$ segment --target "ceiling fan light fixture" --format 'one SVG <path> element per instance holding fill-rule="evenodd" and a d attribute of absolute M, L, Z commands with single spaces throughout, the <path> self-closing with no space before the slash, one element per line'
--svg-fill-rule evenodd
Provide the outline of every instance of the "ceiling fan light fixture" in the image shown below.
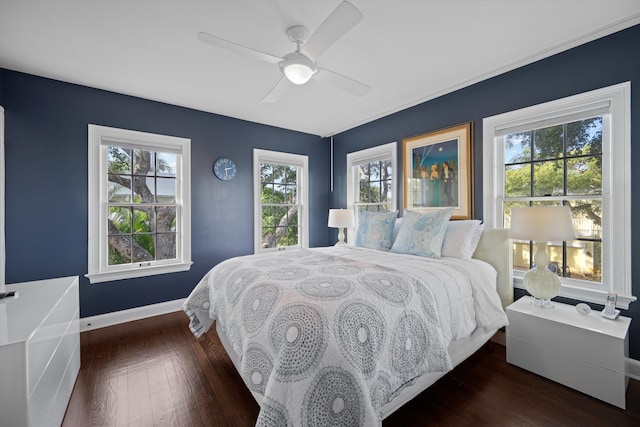
<path fill-rule="evenodd" d="M 280 65 L 282 71 L 289 81 L 297 85 L 302 85 L 309 81 L 318 69 L 313 61 L 305 55 L 299 52 L 294 52 L 284 56 L 283 60 Z"/>

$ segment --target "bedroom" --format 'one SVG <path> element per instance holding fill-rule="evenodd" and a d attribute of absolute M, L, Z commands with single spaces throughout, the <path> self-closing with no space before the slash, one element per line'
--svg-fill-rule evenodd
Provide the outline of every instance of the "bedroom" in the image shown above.
<path fill-rule="evenodd" d="M 6 283 L 77 275 L 81 277 L 80 306 L 83 319 L 183 299 L 211 266 L 229 257 L 253 252 L 252 230 L 253 212 L 251 161 L 253 147 L 308 155 L 310 159 L 311 188 L 310 223 L 319 225 L 310 229 L 309 246 L 325 246 L 336 241 L 336 230 L 326 228 L 328 208 L 343 206 L 346 195 L 346 154 L 471 120 L 476 125 L 474 163 L 476 190 L 473 196 L 477 219 L 483 217 L 481 125 L 483 118 L 507 111 L 628 81 L 632 82 L 632 95 L 637 94 L 640 68 L 636 51 L 640 41 L 640 29 L 637 25 L 553 56 L 460 89 L 360 126 L 334 134 L 334 192 L 330 190 L 330 158 L 329 141 L 310 133 L 296 132 L 64 82 L 64 76 L 49 79 L 5 68 L 0 71 L 0 104 L 5 108 L 6 174 Z M 192 138 L 192 266 L 189 272 L 92 285 L 83 277 L 87 270 L 87 182 L 86 127 L 90 123 Z M 239 170 L 238 176 L 229 183 L 218 181 L 211 172 L 212 161 L 223 156 L 234 158 Z M 640 328 L 637 321 L 631 323 L 629 358 L 640 360 Z M 634 319 L 640 318 L 638 305 L 632 304 L 624 314 Z M 631 228 L 633 253 L 640 241 L 637 230 Z M 634 188 L 639 184 L 638 170 L 633 169 L 631 180 Z M 632 125 L 632 145 L 638 141 L 638 128 Z M 637 217 L 638 197 L 632 199 L 632 214 Z M 640 122 L 637 109 L 632 109 L 632 124 Z M 632 164 L 638 164 L 638 151 L 631 150 Z M 593 66 L 593 58 L 606 58 L 600 66 Z M 633 289 L 635 295 L 640 293 L 636 279 Z M 42 215 L 41 206 L 48 206 L 49 213 Z M 638 278 L 638 266 L 634 265 L 632 275 Z M 68 165 L 63 173 L 56 165 Z"/>

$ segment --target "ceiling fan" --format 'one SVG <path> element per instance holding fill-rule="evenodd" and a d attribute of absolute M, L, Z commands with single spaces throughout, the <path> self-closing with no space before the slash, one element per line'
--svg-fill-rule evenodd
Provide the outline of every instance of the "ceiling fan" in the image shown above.
<path fill-rule="evenodd" d="M 307 83 L 312 78 L 323 83 L 332 85 L 358 96 L 364 96 L 371 88 L 365 84 L 343 75 L 317 66 L 315 60 L 319 57 L 332 45 L 358 23 L 362 20 L 363 15 L 357 8 L 347 1 L 343 1 L 325 20 L 312 35 L 307 28 L 301 25 L 293 26 L 287 29 L 286 34 L 290 40 L 296 43 L 296 50 L 281 57 L 256 50 L 205 32 L 198 33 L 198 40 L 232 51 L 251 56 L 259 60 L 279 65 L 283 76 L 261 101 L 268 103 L 277 102 L 293 84 L 300 85 Z"/>

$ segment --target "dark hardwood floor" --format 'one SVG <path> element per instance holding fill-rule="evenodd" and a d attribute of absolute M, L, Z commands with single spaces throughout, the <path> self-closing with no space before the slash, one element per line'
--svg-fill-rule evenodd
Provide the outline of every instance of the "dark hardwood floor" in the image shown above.
<path fill-rule="evenodd" d="M 188 329 L 186 315 L 179 312 L 81 333 L 82 366 L 62 426 L 254 426 L 259 408 L 244 385 L 213 330 L 197 341 Z M 383 427 L 444 426 L 640 426 L 640 382 L 631 380 L 627 393 L 627 407 L 625 411 L 506 363 L 504 347 L 490 341 L 473 356 L 383 422 Z"/>

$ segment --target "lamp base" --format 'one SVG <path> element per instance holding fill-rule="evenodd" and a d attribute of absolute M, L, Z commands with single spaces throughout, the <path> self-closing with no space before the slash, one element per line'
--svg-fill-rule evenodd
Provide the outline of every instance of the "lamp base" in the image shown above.
<path fill-rule="evenodd" d="M 534 298 L 536 305 L 547 308 L 553 307 L 551 299 L 559 294 L 561 288 L 561 284 L 560 280 L 556 274 L 547 269 L 548 260 L 549 260 L 546 249 L 547 242 L 537 242 L 537 249 L 535 257 L 536 266 L 527 272 L 523 278 L 523 283 L 526 289 Z"/>
<path fill-rule="evenodd" d="M 532 296 L 531 300 L 531 304 L 535 305 L 536 307 L 547 308 L 553 308 L 554 304 L 552 300 L 550 299 L 543 299 Z"/>

